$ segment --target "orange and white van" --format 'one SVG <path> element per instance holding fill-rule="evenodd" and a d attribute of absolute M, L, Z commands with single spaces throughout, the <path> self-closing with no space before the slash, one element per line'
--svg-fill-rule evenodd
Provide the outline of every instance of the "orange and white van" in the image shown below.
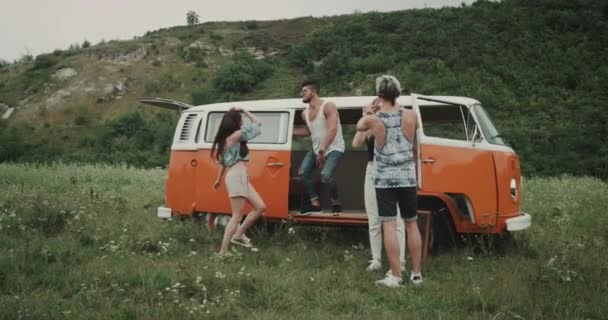
<path fill-rule="evenodd" d="M 217 163 L 210 156 L 211 145 L 224 112 L 233 107 L 245 108 L 255 114 L 262 122 L 262 134 L 249 142 L 251 156 L 248 166 L 251 181 L 267 205 L 265 216 L 267 221 L 292 221 L 311 224 L 364 225 L 368 222 L 364 207 L 363 189 L 367 155 L 365 150 L 347 150 L 340 163 L 336 177 L 344 212 L 338 216 L 323 213 L 304 216 L 297 213 L 304 200 L 304 189 L 297 174 L 299 165 L 310 144 L 292 137 L 294 126 L 303 125 L 301 113 L 305 106 L 300 99 L 282 99 L 232 102 L 193 106 L 170 100 L 151 98 L 139 100 L 144 103 L 180 110 L 182 112 L 174 135 L 166 185 L 166 206 L 158 208 L 158 217 L 208 215 L 212 227 L 217 215 L 231 215 L 231 209 L 224 185 L 216 192 L 212 188 L 217 171 Z M 519 160 L 514 150 L 504 142 L 487 113 L 478 101 L 464 97 L 412 95 L 398 98 L 400 104 L 417 112 L 420 124 L 417 154 L 419 210 L 432 212 L 435 236 L 438 232 L 477 233 L 499 233 L 527 229 L 531 224 L 531 216 L 520 211 L 522 195 L 522 180 Z M 368 96 L 323 98 L 336 103 L 348 147 L 363 107 L 376 97 Z"/>

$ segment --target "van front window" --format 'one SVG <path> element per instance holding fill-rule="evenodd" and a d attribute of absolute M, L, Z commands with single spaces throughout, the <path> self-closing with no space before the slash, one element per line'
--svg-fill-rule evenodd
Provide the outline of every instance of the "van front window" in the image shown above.
<path fill-rule="evenodd" d="M 505 141 L 496 128 L 493 123 L 491 119 L 484 108 L 479 104 L 475 104 L 472 108 L 476 116 L 479 125 L 484 135 L 489 143 L 493 144 L 502 145 L 506 145 Z"/>

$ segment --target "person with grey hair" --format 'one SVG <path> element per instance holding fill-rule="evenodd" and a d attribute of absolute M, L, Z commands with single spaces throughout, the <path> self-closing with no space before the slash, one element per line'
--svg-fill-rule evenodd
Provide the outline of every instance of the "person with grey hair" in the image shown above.
<path fill-rule="evenodd" d="M 400 110 L 395 100 L 399 97 L 401 90 L 400 82 L 394 77 L 387 74 L 376 78 L 376 91 L 378 98 L 375 104 L 366 107 L 365 114 L 358 122 L 356 127 L 357 131 L 371 131 L 375 138 L 374 157 L 374 183 L 378 208 L 378 212 L 382 226 L 385 247 L 391 268 L 384 278 L 376 283 L 390 287 L 399 287 L 402 281 L 396 225 L 397 219 L 403 219 L 405 223 L 408 249 L 412 260 L 412 268 L 409 280 L 415 285 L 422 284 L 421 265 L 421 237 L 417 222 L 417 184 L 415 154 L 415 148 L 416 130 L 418 126 L 417 116 L 413 111 L 405 109 Z M 396 214 L 398 205 L 400 210 L 400 217 Z M 379 109 L 374 114 L 374 108 Z"/>
<path fill-rule="evenodd" d="M 372 258 L 366 270 L 369 271 L 375 271 L 382 268 L 382 223 L 378 214 L 378 208 L 374 183 L 374 168 L 373 164 L 375 139 L 370 130 L 366 131 L 357 131 L 354 136 L 351 144 L 355 148 L 361 147 L 364 143 L 367 146 L 368 158 L 366 169 L 364 187 L 364 201 L 365 209 L 368 219 L 368 228 Z M 399 248 L 399 253 L 401 268 L 405 269 L 405 236 L 404 223 L 402 219 L 398 219 L 396 226 Z M 373 112 L 377 111 L 377 98 L 372 103 Z M 370 107 L 366 105 L 363 109 L 363 117 Z"/>

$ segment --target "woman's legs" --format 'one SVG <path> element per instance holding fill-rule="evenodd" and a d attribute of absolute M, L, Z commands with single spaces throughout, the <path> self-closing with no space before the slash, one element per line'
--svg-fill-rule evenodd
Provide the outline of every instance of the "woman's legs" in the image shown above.
<path fill-rule="evenodd" d="M 235 233 L 242 218 L 242 209 L 245 203 L 246 198 L 242 197 L 232 197 L 229 198 L 231 205 L 232 211 L 232 215 L 230 220 L 228 224 L 225 229 L 219 254 L 223 255 L 227 253 L 229 249 L 229 245 L 231 240 Z"/>
<path fill-rule="evenodd" d="M 247 200 L 252 205 L 253 209 L 247 216 L 243 223 L 239 227 L 234 235 L 237 238 L 241 238 L 245 233 L 258 218 L 261 217 L 266 209 L 266 205 L 260 196 L 249 182 L 248 187 L 249 191 L 248 192 L 249 196 Z"/>

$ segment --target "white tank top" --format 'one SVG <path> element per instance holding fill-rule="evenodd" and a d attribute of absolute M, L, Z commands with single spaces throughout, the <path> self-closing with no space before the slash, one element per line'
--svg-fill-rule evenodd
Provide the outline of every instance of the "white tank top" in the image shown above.
<path fill-rule="evenodd" d="M 314 120 L 311 123 L 309 114 L 310 112 L 310 105 L 303 112 L 304 118 L 311 134 L 313 150 L 317 155 L 322 142 L 326 137 L 328 130 L 327 122 L 324 113 L 324 107 L 327 101 L 324 101 L 319 110 Z M 337 131 L 333 140 L 326 150 L 326 154 L 328 154 L 332 151 L 337 151 L 344 152 L 345 147 L 339 115 L 338 115 Z"/>

